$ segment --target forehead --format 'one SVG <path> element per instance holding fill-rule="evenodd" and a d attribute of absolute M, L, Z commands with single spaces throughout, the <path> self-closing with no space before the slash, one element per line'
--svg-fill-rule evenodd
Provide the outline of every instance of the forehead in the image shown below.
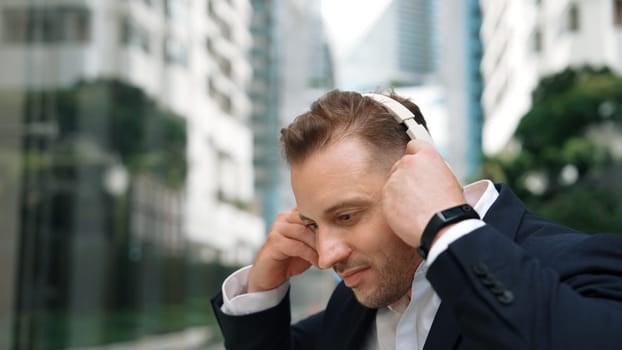
<path fill-rule="evenodd" d="M 360 141 L 354 138 L 346 138 L 333 143 L 317 151 L 301 162 L 291 166 L 291 177 L 292 187 L 299 211 L 306 217 L 317 217 L 330 208 L 337 206 L 374 201 L 378 200 L 387 174 L 386 167 L 373 161 L 369 151 Z"/>

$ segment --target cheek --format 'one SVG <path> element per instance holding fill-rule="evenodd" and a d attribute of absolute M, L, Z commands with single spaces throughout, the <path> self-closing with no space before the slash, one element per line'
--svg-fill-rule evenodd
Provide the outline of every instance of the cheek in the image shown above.
<path fill-rule="evenodd" d="M 363 231 L 362 236 L 365 238 L 359 241 L 371 252 L 382 252 L 389 253 L 397 244 L 396 240 L 402 242 L 393 232 L 382 215 L 377 215 L 370 219 Z"/>

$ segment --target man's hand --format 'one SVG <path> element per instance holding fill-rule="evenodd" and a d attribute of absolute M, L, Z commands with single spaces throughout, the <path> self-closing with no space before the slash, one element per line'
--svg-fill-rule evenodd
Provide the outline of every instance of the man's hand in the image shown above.
<path fill-rule="evenodd" d="M 266 240 L 259 252 L 249 273 L 248 292 L 264 291 L 274 289 L 296 275 L 303 273 L 312 265 L 317 265 L 318 257 L 315 247 L 315 237 L 304 225 L 300 218 L 297 209 L 286 212 L 282 212 L 277 215 Z"/>
<path fill-rule="evenodd" d="M 425 227 L 433 215 L 437 212 L 466 202 L 462 187 L 443 159 L 429 143 L 419 140 L 414 140 L 408 143 L 405 154 L 402 158 L 395 163 L 383 190 L 383 210 L 388 223 L 393 231 L 404 241 L 412 247 L 419 247 L 422 233 Z"/>

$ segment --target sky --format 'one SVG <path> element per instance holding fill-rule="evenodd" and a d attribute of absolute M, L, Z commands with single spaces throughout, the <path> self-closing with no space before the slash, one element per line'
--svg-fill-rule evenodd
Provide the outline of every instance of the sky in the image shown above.
<path fill-rule="evenodd" d="M 391 2 L 391 0 L 322 0 L 322 12 L 328 35 L 336 57 L 338 60 L 348 50 L 369 27 L 375 20 Z"/>

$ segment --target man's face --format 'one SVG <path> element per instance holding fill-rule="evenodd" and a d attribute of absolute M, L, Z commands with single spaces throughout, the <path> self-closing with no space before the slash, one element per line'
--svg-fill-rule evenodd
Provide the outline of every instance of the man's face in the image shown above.
<path fill-rule="evenodd" d="M 292 165 L 291 172 L 292 187 L 295 195 L 300 216 L 315 236 L 320 268 L 333 268 L 343 279 L 346 285 L 352 289 L 359 302 L 369 307 L 376 308 L 390 305 L 407 293 L 411 286 L 414 273 L 421 260 L 415 249 L 407 245 L 394 234 L 386 222 L 382 209 L 381 199 L 383 186 L 388 175 L 388 169 L 371 161 L 367 148 L 356 138 L 348 137 L 337 141 L 315 153 L 299 164 Z"/>

